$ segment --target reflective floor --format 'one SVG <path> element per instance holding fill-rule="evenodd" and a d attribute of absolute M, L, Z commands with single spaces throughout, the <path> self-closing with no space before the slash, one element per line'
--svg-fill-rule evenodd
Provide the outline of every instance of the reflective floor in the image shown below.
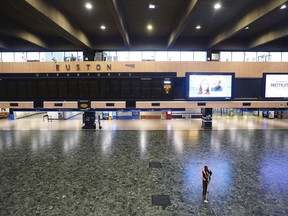
<path fill-rule="evenodd" d="M 43 122 L 41 117 L 35 117 L 13 121 L 0 120 L 0 215 L 89 215 L 106 216 L 117 215 L 122 216 L 135 215 L 146 216 L 227 215 L 288 215 L 287 201 L 288 197 L 288 120 L 245 118 L 218 118 L 213 121 L 213 130 L 201 130 L 201 121 L 197 119 L 191 120 L 132 120 L 102 121 L 103 130 L 81 130 L 81 116 L 70 120 L 63 121 Z M 202 193 L 201 170 L 204 165 L 208 165 L 213 171 L 212 179 L 209 188 L 208 203 L 203 203 Z M 167 195 L 172 204 L 162 206 L 152 205 L 152 197 L 156 195 Z M 150 167 L 152 161 L 161 166 Z"/>
<path fill-rule="evenodd" d="M 197 130 L 201 129 L 201 119 L 184 119 L 162 120 L 144 119 L 146 120 L 101 120 L 102 130 L 186 130 Z M 3 130 L 81 130 L 82 124 L 82 115 L 80 114 L 68 120 L 53 120 L 52 122 L 48 122 L 46 117 L 43 122 L 43 115 L 39 114 L 28 118 L 19 119 L 15 121 L 0 119 L 0 131 Z M 239 130 L 274 129 L 288 129 L 288 119 L 273 119 L 261 118 L 254 116 L 236 116 L 232 117 L 222 116 L 215 116 L 213 119 L 213 130 Z"/>

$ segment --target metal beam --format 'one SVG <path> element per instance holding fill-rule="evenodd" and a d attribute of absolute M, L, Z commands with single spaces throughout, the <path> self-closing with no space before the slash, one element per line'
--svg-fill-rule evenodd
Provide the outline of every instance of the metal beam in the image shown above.
<path fill-rule="evenodd" d="M 120 0 L 106 0 L 106 2 L 108 5 L 116 23 L 116 25 L 122 37 L 124 43 L 126 47 L 130 47 L 130 41 L 127 29 L 123 11 Z"/>
<path fill-rule="evenodd" d="M 182 15 L 179 19 L 168 39 L 167 48 L 168 46 L 168 48 L 173 46 L 180 35 L 183 31 L 184 29 L 187 25 L 190 17 L 194 8 L 198 1 L 199 0 L 190 0 L 189 4 L 187 7 L 185 4 L 185 10 L 182 14 Z"/>
<path fill-rule="evenodd" d="M 242 17 L 228 28 L 219 33 L 215 38 L 210 41 L 209 47 L 212 48 L 217 45 L 221 43 L 235 35 L 246 27 L 250 25 L 254 22 L 258 20 L 282 5 L 288 1 L 286 0 L 270 0 L 268 3 L 261 5 L 255 9 L 251 11 Z"/>
<path fill-rule="evenodd" d="M 60 36 L 71 42 L 71 43 L 84 49 L 92 49 L 92 46 L 89 40 L 85 34 L 81 31 L 74 27 L 68 19 L 58 10 L 50 6 L 43 1 L 35 0 L 25 0 L 25 3 L 29 6 L 30 6 L 33 11 L 38 13 L 45 23 L 55 29 L 56 29 Z"/>

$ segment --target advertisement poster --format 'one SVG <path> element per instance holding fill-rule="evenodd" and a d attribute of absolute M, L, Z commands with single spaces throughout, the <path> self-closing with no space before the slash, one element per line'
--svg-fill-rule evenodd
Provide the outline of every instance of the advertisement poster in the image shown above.
<path fill-rule="evenodd" d="M 189 78 L 189 84 L 188 89 L 189 87 L 188 96 L 190 98 L 196 97 L 206 98 L 204 97 L 214 98 L 212 97 L 219 98 L 230 98 L 232 95 L 232 84 L 233 76 L 229 74 L 230 75 L 200 75 L 196 74 L 198 75 L 189 75 L 188 80 Z"/>
<path fill-rule="evenodd" d="M 268 98 L 288 98 L 288 74 L 266 74 L 265 93 L 265 97 Z"/>

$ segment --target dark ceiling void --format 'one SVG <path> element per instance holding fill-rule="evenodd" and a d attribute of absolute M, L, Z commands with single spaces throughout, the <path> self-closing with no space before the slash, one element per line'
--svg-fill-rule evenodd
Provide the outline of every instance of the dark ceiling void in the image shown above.
<path fill-rule="evenodd" d="M 245 51 L 249 50 L 284 51 L 288 50 L 288 26 L 287 22 L 288 8 L 280 9 L 284 5 L 288 5 L 288 0 L 220 0 L 221 7 L 217 9 L 213 8 L 218 1 L 204 0 L 143 0 L 139 1 L 131 0 L 89 0 L 85 1 L 73 0 L 59 0 L 55 1 L 45 0 L 2 0 L 0 10 L 0 51 L 22 51 L 69 50 L 158 50 L 234 50 Z M 86 1 L 91 4 L 90 10 L 84 6 Z M 149 8 L 150 3 L 154 3 L 154 8 Z"/>

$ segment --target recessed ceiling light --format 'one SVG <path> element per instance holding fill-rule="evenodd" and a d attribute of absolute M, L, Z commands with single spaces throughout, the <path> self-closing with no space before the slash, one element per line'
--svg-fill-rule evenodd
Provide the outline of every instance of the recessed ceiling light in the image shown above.
<path fill-rule="evenodd" d="M 103 30 L 107 29 L 106 28 L 106 26 L 105 25 L 101 25 L 100 29 L 101 28 Z"/>
<path fill-rule="evenodd" d="M 216 3 L 214 6 L 215 9 L 220 9 L 221 8 L 221 4 L 220 3 Z"/>
<path fill-rule="evenodd" d="M 284 5 L 281 6 L 280 9 L 285 9 L 287 7 L 285 3 Z"/>
<path fill-rule="evenodd" d="M 153 28 L 154 27 L 150 24 L 148 24 L 147 27 L 147 29 L 151 31 Z"/>
<path fill-rule="evenodd" d="M 199 25 L 197 25 L 196 28 L 196 29 L 200 30 L 198 29 L 201 29 L 201 26 Z"/>
<path fill-rule="evenodd" d="M 246 30 L 250 29 L 249 28 L 249 26 L 245 27 Z"/>
<path fill-rule="evenodd" d="M 88 2 L 88 3 L 85 4 L 85 7 L 88 9 L 92 9 L 92 4 Z"/>
<path fill-rule="evenodd" d="M 153 4 L 149 4 L 149 8 L 151 9 L 155 9 L 156 6 Z"/>

